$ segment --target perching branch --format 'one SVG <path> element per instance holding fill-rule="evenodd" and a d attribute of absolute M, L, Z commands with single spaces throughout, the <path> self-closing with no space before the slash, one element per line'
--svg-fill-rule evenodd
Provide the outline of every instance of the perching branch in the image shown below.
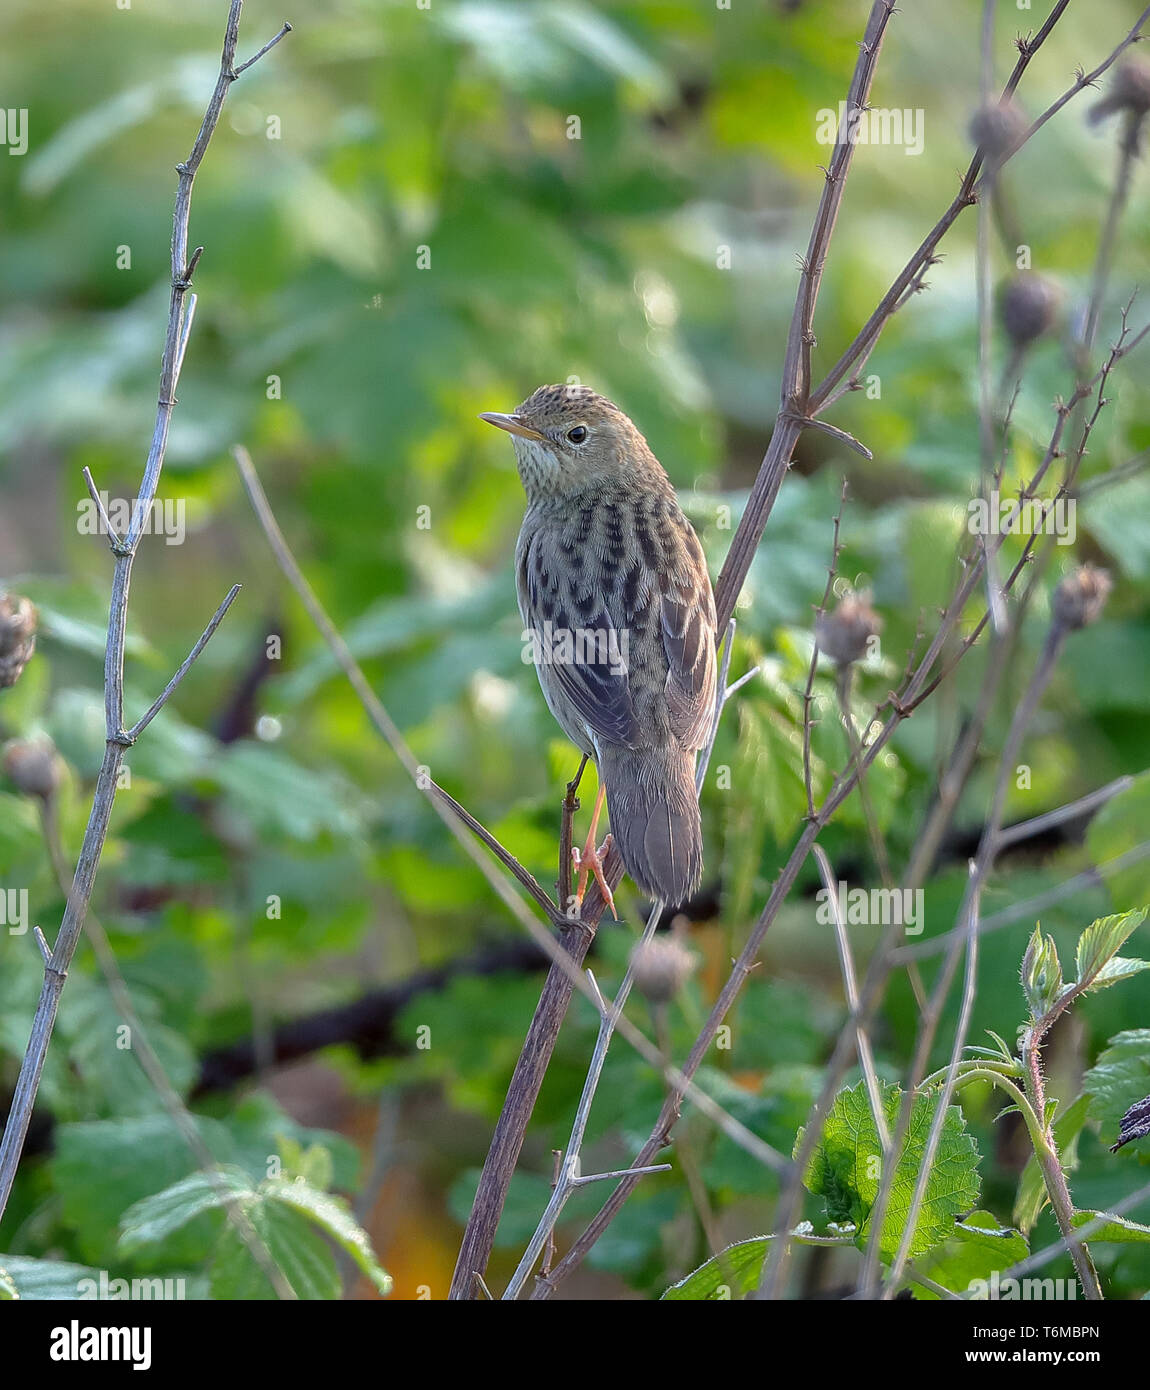
<path fill-rule="evenodd" d="M 465 832 L 464 822 L 448 813 L 458 805 L 425 777 L 415 757 L 305 578 L 274 516 L 247 451 L 238 445 L 233 451 L 247 494 L 278 562 L 375 727 L 507 907 L 552 963 L 514 1072 L 486 1162 L 479 1192 L 488 1196 L 481 1204 L 478 1195 L 457 1265 L 454 1297 L 473 1297 L 482 1285 L 476 1277 L 486 1266 L 502 1206 L 534 1106 L 573 992 L 578 988 L 602 1014 L 602 1000 L 579 972 L 605 907 L 596 881 L 590 882 L 578 919 L 563 917 L 558 941 L 530 915 L 523 903 Z M 781 1157 L 661 1057 L 658 1049 L 623 1016 L 615 1027 L 636 1050 L 739 1145 L 765 1164 L 781 1166 Z M 604 859 L 604 872 L 612 889 L 621 881 L 622 865 L 616 852 Z M 501 846 L 500 858 L 507 868 L 510 857 Z M 742 683 L 740 679 L 725 692 L 727 696 Z"/>

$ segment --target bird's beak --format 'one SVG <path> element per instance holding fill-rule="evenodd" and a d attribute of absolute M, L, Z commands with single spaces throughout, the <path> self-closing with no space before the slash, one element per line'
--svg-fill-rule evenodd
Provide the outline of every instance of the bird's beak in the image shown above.
<path fill-rule="evenodd" d="M 510 433 L 532 440 L 545 441 L 546 437 L 542 434 L 529 426 L 517 415 L 494 412 L 483 412 L 477 417 Z"/>

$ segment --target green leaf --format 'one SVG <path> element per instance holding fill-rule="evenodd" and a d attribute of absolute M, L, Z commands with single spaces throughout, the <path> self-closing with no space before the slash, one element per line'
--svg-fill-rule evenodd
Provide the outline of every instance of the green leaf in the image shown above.
<path fill-rule="evenodd" d="M 117 1238 L 121 1216 L 131 1205 L 186 1177 L 194 1164 L 185 1140 L 167 1114 L 155 1114 L 125 1120 L 82 1122 L 57 1127 L 56 1152 L 51 1162 L 51 1177 L 60 1197 L 64 1221 L 75 1233 L 82 1256 L 99 1265 Z M 205 1117 L 196 1117 L 196 1125 L 205 1144 L 217 1158 L 226 1161 L 235 1156 L 235 1146 L 223 1124 Z M 182 1232 L 176 1248 L 167 1250 L 168 1259 L 180 1262 L 202 1258 L 205 1232 Z"/>
<path fill-rule="evenodd" d="M 233 1195 L 256 1191 L 253 1182 L 242 1170 L 235 1168 L 221 1168 L 213 1174 L 197 1172 L 155 1194 L 135 1203 L 125 1212 L 121 1221 L 120 1245 L 125 1251 L 161 1241 L 203 1212 L 226 1206 Z"/>
<path fill-rule="evenodd" d="M 341 1246 L 351 1257 L 363 1274 L 367 1276 L 379 1293 L 386 1295 L 391 1291 L 392 1280 L 378 1264 L 366 1233 L 356 1221 L 345 1203 L 337 1197 L 314 1188 L 301 1178 L 290 1181 L 272 1180 L 261 1185 L 261 1194 L 292 1208 L 306 1217 Z"/>
<path fill-rule="evenodd" d="M 916 1266 L 917 1271 L 943 1287 L 957 1293 L 969 1292 L 976 1280 L 987 1280 L 993 1272 L 1007 1269 L 1030 1254 L 1026 1237 L 1016 1230 L 999 1227 L 994 1217 L 985 1211 L 976 1211 L 955 1225 L 952 1236 Z M 916 1299 L 937 1300 L 941 1296 L 922 1285 L 914 1284 L 911 1291 Z"/>
<path fill-rule="evenodd" d="M 3 1257 L 3 1269 L 0 1273 L 14 1290 L 8 1294 L 0 1294 L 0 1299 L 9 1298 L 33 1301 L 74 1301 L 78 1299 L 80 1283 L 86 1279 L 98 1280 L 101 1271 L 81 1264 L 7 1254 Z"/>
<path fill-rule="evenodd" d="M 1036 926 L 1023 957 L 1021 969 L 1021 975 L 1024 992 L 1033 1018 L 1039 1018 L 1051 1008 L 1061 992 L 1063 979 L 1062 970 L 1056 947 L 1052 937 L 1043 935 L 1039 926 Z"/>
<path fill-rule="evenodd" d="M 1013 1219 L 1023 1233 L 1029 1233 L 1048 1200 L 1048 1196 L 1040 1165 L 1032 1152 L 1021 1175 L 1014 1205 Z M 1053 1138 L 1065 1172 L 1072 1172 L 1077 1166 L 1077 1145 L 1088 1116 L 1089 1096 L 1083 1094 L 1061 1112 L 1053 1125 Z"/>
<path fill-rule="evenodd" d="M 0 1268 L 0 1301 L 11 1301 L 19 1298 L 15 1283 L 6 1270 Z"/>
<path fill-rule="evenodd" d="M 1150 1029 L 1136 1029 L 1122 1032 L 1113 1037 L 1093 1068 L 1084 1075 L 1083 1088 L 1089 1098 L 1089 1116 L 1102 1126 L 1104 1138 L 1116 1138 L 1125 1114 L 1150 1092 Z"/>
<path fill-rule="evenodd" d="M 279 1152 L 283 1160 L 284 1173 L 286 1177 L 303 1179 L 314 1188 L 325 1192 L 333 1186 L 334 1166 L 330 1151 L 321 1144 L 312 1144 L 306 1148 L 296 1139 L 289 1135 L 276 1136 Z"/>
<path fill-rule="evenodd" d="M 1090 988 L 1096 990 L 1133 976 L 1150 967 L 1150 961 L 1137 958 L 1114 956 L 1102 966 L 1095 976 Z"/>
<path fill-rule="evenodd" d="M 307 1300 L 334 1300 L 340 1296 L 341 1286 L 337 1268 L 329 1246 L 304 1215 L 276 1199 L 252 1202 L 246 1209 L 251 1226 L 264 1245 L 267 1255 L 299 1298 Z M 212 1298 L 222 1300 L 270 1300 L 278 1297 L 276 1290 L 237 1229 L 230 1222 L 222 1232 L 210 1273 Z"/>
<path fill-rule="evenodd" d="M 824 1196 L 829 1219 L 856 1225 L 856 1245 L 865 1249 L 870 1235 L 869 1217 L 881 1182 L 881 1147 L 869 1104 L 864 1081 L 839 1092 L 804 1178 L 810 1192 Z M 952 1232 L 954 1219 L 974 1206 L 979 1194 L 978 1151 L 974 1139 L 967 1133 L 961 1111 L 952 1104 L 948 1109 L 909 1252 L 912 1259 L 944 1241 Z M 899 1156 L 879 1246 L 881 1257 L 889 1262 L 899 1250 L 939 1094 L 933 1089 L 915 1096 L 905 1145 Z M 882 1085 L 882 1102 L 889 1129 L 893 1134 L 903 1093 L 896 1085 Z M 796 1153 L 802 1140 L 801 1130 L 795 1145 Z"/>
<path fill-rule="evenodd" d="M 690 1274 L 666 1290 L 661 1301 L 722 1301 L 741 1297 L 755 1290 L 760 1282 L 764 1262 L 772 1236 L 751 1239 L 733 1244 L 717 1254 Z"/>
<path fill-rule="evenodd" d="M 1140 1243 L 1150 1243 L 1150 1226 L 1131 1221 L 1126 1218 L 1088 1210 L 1081 1210 L 1073 1213 L 1071 1217 L 1072 1227 L 1082 1227 L 1101 1217 L 1106 1223 L 1088 1236 L 1089 1242 Z"/>
<path fill-rule="evenodd" d="M 1149 909 L 1143 908 L 1098 919 L 1082 933 L 1077 946 L 1076 958 L 1079 987 L 1091 988 L 1126 976 L 1121 973 L 1099 982 L 1099 977 L 1124 943 L 1145 919 Z M 1135 973 L 1145 965 L 1140 964 L 1126 974 Z"/>

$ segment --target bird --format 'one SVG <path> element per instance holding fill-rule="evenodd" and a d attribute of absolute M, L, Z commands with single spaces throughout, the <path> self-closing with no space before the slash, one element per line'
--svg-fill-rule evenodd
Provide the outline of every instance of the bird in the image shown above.
<path fill-rule="evenodd" d="M 613 840 L 629 875 L 646 895 L 674 909 L 698 889 L 703 870 L 702 830 L 695 781 L 696 760 L 711 734 L 716 698 L 716 610 L 703 549 L 666 473 L 631 419 L 613 402 L 581 383 L 542 385 L 511 413 L 484 412 L 479 417 L 511 435 L 527 505 L 515 552 L 517 601 L 545 702 L 569 739 L 597 765 L 599 791 L 585 850 L 575 850 L 579 902 L 590 871 L 615 909 L 599 863 L 609 841 L 595 851 L 596 826 L 605 796 Z"/>

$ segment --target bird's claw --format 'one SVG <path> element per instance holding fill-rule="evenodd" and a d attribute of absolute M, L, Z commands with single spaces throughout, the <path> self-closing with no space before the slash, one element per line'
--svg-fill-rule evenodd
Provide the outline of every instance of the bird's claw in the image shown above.
<path fill-rule="evenodd" d="M 612 837 L 609 833 L 600 847 L 596 851 L 592 838 L 581 853 L 577 846 L 572 846 L 572 858 L 577 877 L 577 884 L 575 894 L 577 904 L 581 907 L 587 883 L 588 876 L 592 876 L 598 885 L 605 903 L 610 909 L 615 920 L 619 920 L 615 906 L 612 892 L 603 873 L 601 862 L 613 843 Z"/>

